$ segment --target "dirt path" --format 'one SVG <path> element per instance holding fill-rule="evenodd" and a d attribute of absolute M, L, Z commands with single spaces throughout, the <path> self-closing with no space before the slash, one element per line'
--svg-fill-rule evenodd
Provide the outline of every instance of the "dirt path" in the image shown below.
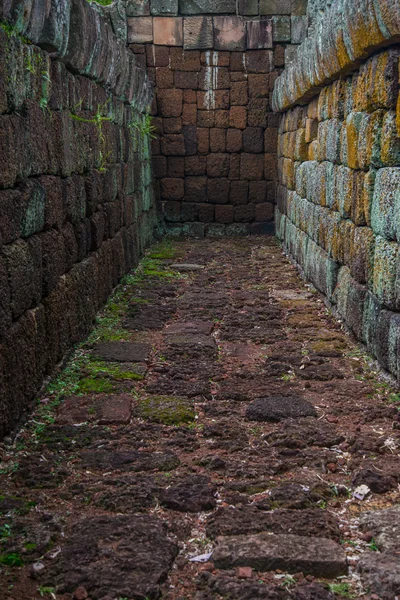
<path fill-rule="evenodd" d="M 397 551 L 400 547 L 400 522 L 398 510 L 386 510 L 399 501 L 399 396 L 377 378 L 358 349 L 326 309 L 317 293 L 306 287 L 273 238 L 165 242 L 150 252 L 137 272 L 126 278 L 99 318 L 96 330 L 78 349 L 62 373 L 49 386 L 35 413 L 15 437 L 1 446 L 0 521 L 0 598 L 10 600 L 38 598 L 123 600 L 164 598 L 168 600 L 269 599 L 325 600 L 349 597 L 394 598 L 399 588 Z M 203 554 L 205 563 L 189 560 Z M 384 511 L 369 516 L 371 510 Z"/>

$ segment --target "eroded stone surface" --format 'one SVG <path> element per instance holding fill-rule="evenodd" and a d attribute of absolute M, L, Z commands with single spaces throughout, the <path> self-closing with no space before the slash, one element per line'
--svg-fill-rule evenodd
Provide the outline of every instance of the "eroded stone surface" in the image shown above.
<path fill-rule="evenodd" d="M 93 352 L 94 356 L 98 357 L 106 361 L 114 362 L 145 362 L 148 358 L 151 351 L 151 345 L 146 343 L 124 342 L 104 342 L 96 346 Z"/>
<path fill-rule="evenodd" d="M 249 420 L 260 421 L 280 421 L 284 419 L 289 418 L 313 416 L 317 416 L 317 413 L 313 405 L 299 396 L 271 396 L 264 398 L 258 398 L 249 404 L 246 410 L 246 416 Z"/>
<path fill-rule="evenodd" d="M 130 516 L 99 517 L 89 518 L 75 524 L 63 544 L 62 551 L 47 577 L 50 582 L 56 584 L 62 592 L 72 592 L 80 586 L 84 587 L 94 600 L 98 600 L 109 594 L 118 597 L 129 597 L 133 591 L 137 597 L 159 598 L 159 586 L 166 577 L 178 550 L 176 545 L 168 539 L 165 526 L 159 519 L 150 516 L 128 515 Z"/>
<path fill-rule="evenodd" d="M 249 566 L 259 571 L 268 571 L 278 569 L 292 573 L 301 572 L 315 576 L 333 578 L 347 573 L 346 555 L 341 547 L 331 540 L 323 538 L 312 538 L 293 535 L 260 533 L 255 535 L 224 537 L 217 538 L 217 545 L 213 554 L 213 560 L 217 568 L 228 569 L 238 566 Z"/>

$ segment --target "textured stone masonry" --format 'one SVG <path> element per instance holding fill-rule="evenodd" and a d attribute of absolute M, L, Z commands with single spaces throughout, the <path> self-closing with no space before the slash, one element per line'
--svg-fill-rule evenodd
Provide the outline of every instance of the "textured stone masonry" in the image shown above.
<path fill-rule="evenodd" d="M 304 107 L 298 106 L 283 113 L 279 130 L 278 149 L 279 184 L 276 217 L 277 234 L 284 242 L 287 249 L 317 288 L 327 296 L 356 337 L 363 342 L 385 369 L 400 379 L 399 345 L 400 273 L 399 253 L 400 231 L 400 141 L 398 128 L 399 84 L 399 67 L 400 47 L 396 46 L 380 51 L 365 61 L 353 75 L 342 77 L 325 87 Z M 282 78 L 277 81 L 274 94 L 277 102 L 284 77 L 289 77 L 290 65 Z M 326 20 L 334 18 L 329 12 Z M 326 59 L 326 54 L 321 54 L 321 60 Z"/>
<path fill-rule="evenodd" d="M 1 4 L 0 49 L 0 429 L 0 436 L 9 431 L 18 421 L 48 375 L 71 348 L 90 330 L 94 316 L 119 280 L 137 261 L 144 248 L 150 241 L 157 223 L 152 185 L 149 142 L 140 132 L 145 118 L 142 112 L 152 102 L 152 84 L 121 36 L 116 14 L 105 12 L 84 0 L 56 2 L 10 2 Z"/>
<path fill-rule="evenodd" d="M 155 85 L 157 98 L 153 105 L 157 137 L 153 145 L 154 174 L 159 184 L 158 191 L 166 221 L 171 232 L 201 235 L 242 234 L 272 232 L 277 179 L 276 158 L 278 120 L 271 110 L 271 97 L 273 86 L 287 57 L 305 36 L 307 27 L 306 6 L 304 2 L 287 0 L 268 2 L 217 0 L 195 0 L 170 1 L 150 0 L 143 11 L 138 11 L 137 4 L 127 3 L 128 27 L 128 41 L 141 65 L 146 68 Z"/>

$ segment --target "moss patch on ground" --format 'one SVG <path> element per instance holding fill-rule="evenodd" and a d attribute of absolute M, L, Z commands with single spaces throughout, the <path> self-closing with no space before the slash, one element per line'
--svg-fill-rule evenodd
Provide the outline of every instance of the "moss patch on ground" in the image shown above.
<path fill-rule="evenodd" d="M 167 425 L 178 425 L 190 423 L 195 420 L 195 412 L 193 403 L 186 398 L 161 396 L 153 396 L 148 398 L 140 400 L 136 410 L 137 416 L 150 421 Z"/>

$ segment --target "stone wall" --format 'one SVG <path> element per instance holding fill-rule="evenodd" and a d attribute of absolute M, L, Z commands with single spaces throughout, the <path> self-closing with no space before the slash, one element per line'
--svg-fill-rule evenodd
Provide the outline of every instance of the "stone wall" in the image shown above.
<path fill-rule="evenodd" d="M 307 32 L 306 0 L 176 0 L 129 0 L 126 4 L 128 19 L 128 41 L 141 65 L 147 69 L 155 84 L 156 98 L 153 109 L 158 136 L 153 145 L 155 177 L 159 180 L 159 194 L 170 231 L 201 235 L 208 234 L 261 233 L 273 230 L 273 215 L 277 183 L 276 156 L 278 116 L 272 113 L 270 99 L 274 83 L 285 62 L 291 58 Z"/>
<path fill-rule="evenodd" d="M 145 245 L 151 240 L 156 219 L 151 181 L 149 144 L 142 132 L 145 118 L 142 112 L 151 102 L 152 87 L 126 44 L 118 39 L 109 16 L 85 0 L 52 0 L 51 2 L 11 1 L 0 5 L 0 372 L 0 436 L 14 426 L 46 377 L 71 347 L 90 330 L 93 317 L 118 281 L 136 262 Z"/>
<path fill-rule="evenodd" d="M 278 148 L 279 177 L 280 181 L 276 214 L 277 232 L 288 251 L 303 269 L 307 277 L 330 301 L 355 335 L 380 362 L 384 368 L 400 379 L 400 137 L 399 56 L 400 11 L 395 1 L 341 0 L 326 13 L 318 29 L 318 36 L 307 39 L 300 48 L 298 60 L 292 63 L 277 82 L 274 93 L 274 107 L 284 112 L 280 124 Z M 328 78 L 334 81 L 328 85 L 322 85 Z"/>

